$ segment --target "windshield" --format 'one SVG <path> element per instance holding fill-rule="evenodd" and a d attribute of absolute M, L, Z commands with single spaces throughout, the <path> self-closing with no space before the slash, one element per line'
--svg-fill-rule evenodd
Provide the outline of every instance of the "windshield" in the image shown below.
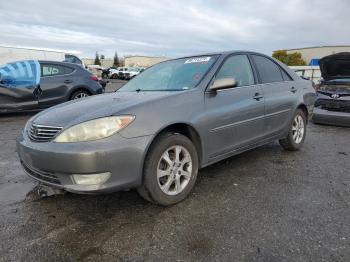
<path fill-rule="evenodd" d="M 8 88 L 27 87 L 31 87 L 39 84 L 40 78 L 40 66 L 38 61 L 34 60 L 27 60 L 25 61 L 20 61 L 0 66 L 0 82 L 1 86 Z"/>
<path fill-rule="evenodd" d="M 160 63 L 148 69 L 126 84 L 121 89 L 117 90 L 123 92 L 142 91 L 170 91 L 185 90 L 193 88 L 198 84 L 217 59 L 217 56 L 205 56 L 201 57 L 195 57 L 172 60 Z"/>

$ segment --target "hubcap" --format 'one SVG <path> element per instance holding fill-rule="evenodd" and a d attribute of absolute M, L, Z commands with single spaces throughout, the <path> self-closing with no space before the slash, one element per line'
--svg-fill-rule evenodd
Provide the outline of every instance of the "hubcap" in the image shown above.
<path fill-rule="evenodd" d="M 305 130 L 303 118 L 299 115 L 296 115 L 293 122 L 292 129 L 292 136 L 295 143 L 298 144 L 303 140 L 303 138 Z"/>
<path fill-rule="evenodd" d="M 169 148 L 163 153 L 158 163 L 157 172 L 157 176 L 158 184 L 163 192 L 168 195 L 176 195 L 180 193 L 185 189 L 189 182 L 192 174 L 192 159 L 190 154 L 186 148 L 180 145 L 176 145 Z"/>
<path fill-rule="evenodd" d="M 88 94 L 81 92 L 83 93 L 78 93 L 74 98 L 74 99 L 78 99 L 88 97 Z"/>

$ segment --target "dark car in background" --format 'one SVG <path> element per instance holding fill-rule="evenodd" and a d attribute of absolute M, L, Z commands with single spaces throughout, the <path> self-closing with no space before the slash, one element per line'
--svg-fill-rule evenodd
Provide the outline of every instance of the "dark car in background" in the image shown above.
<path fill-rule="evenodd" d="M 276 140 L 287 150 L 298 150 L 302 146 L 306 136 L 306 125 L 313 108 L 315 93 L 311 82 L 303 80 L 285 65 L 265 55 L 252 52 L 226 52 L 171 60 L 154 65 L 128 82 L 116 92 L 88 98 L 81 101 L 68 102 L 43 111 L 30 119 L 17 139 L 17 149 L 23 167 L 29 176 L 48 185 L 78 193 L 105 193 L 132 188 L 137 188 L 142 197 L 152 202 L 163 205 L 171 205 L 183 200 L 191 191 L 196 181 L 198 169 L 212 164 L 229 157 Z"/>
<path fill-rule="evenodd" d="M 313 122 L 323 124 L 328 124 L 342 126 L 350 126 L 350 55 L 349 51 L 344 53 L 340 53 L 328 56 L 320 60 L 320 67 L 323 79 L 317 89 L 317 98 L 315 104 L 313 119 Z"/>
<path fill-rule="evenodd" d="M 0 112 L 8 112 L 28 110 L 41 109 L 74 99 L 86 97 L 92 95 L 100 94 L 104 92 L 104 88 L 99 83 L 97 78 L 78 64 L 61 62 L 29 60 L 27 61 L 20 61 L 0 66 Z"/>

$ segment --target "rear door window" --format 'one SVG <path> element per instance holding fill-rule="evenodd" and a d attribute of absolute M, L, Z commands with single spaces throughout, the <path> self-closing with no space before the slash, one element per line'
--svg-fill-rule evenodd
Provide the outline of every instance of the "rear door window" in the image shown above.
<path fill-rule="evenodd" d="M 52 76 L 56 76 L 68 74 L 72 73 L 75 70 L 69 67 L 53 64 L 41 64 L 41 76 L 43 77 Z"/>
<path fill-rule="evenodd" d="M 284 81 L 281 71 L 279 67 L 276 63 L 269 59 L 265 57 L 256 55 L 252 55 L 255 64 L 259 74 L 261 82 L 263 83 L 267 83 L 280 82 Z"/>

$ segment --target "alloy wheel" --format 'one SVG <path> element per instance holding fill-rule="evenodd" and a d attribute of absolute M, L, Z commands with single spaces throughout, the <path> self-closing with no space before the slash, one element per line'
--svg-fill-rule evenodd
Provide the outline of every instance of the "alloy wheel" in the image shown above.
<path fill-rule="evenodd" d="M 298 115 L 296 115 L 293 122 L 292 129 L 292 136 L 295 143 L 298 144 L 302 141 L 304 136 L 305 130 L 304 120 L 303 120 L 302 116 Z"/>
<path fill-rule="evenodd" d="M 189 182 L 191 178 L 192 174 L 192 159 L 190 154 L 188 150 L 184 147 L 179 145 L 175 145 L 167 149 L 162 155 L 158 163 L 157 170 L 157 176 L 158 184 L 160 188 L 165 194 L 170 195 L 176 195 L 180 193 L 185 189 Z"/>
<path fill-rule="evenodd" d="M 89 95 L 83 92 L 79 93 L 73 97 L 75 98 L 73 99 L 78 99 L 88 97 Z"/>

